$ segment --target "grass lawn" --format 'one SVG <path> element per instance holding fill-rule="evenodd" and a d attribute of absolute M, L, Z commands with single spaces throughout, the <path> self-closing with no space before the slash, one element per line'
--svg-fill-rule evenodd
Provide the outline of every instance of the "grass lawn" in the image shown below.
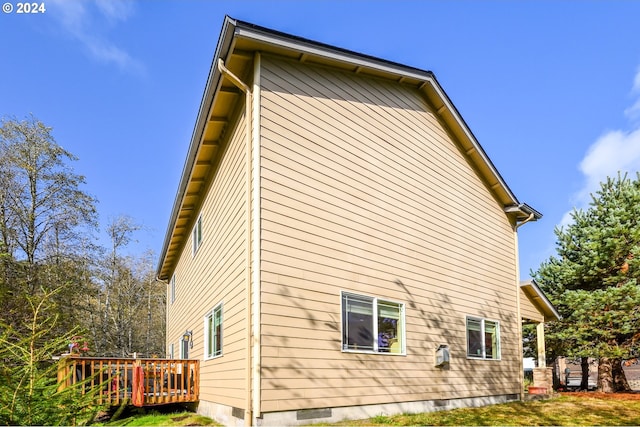
<path fill-rule="evenodd" d="M 594 393 L 566 393 L 559 397 L 547 400 L 508 403 L 477 408 L 459 409 L 412 415 L 380 416 L 365 420 L 347 421 L 331 425 L 369 426 L 374 425 L 401 426 L 429 425 L 440 426 L 454 425 L 459 426 L 606 426 L 640 425 L 640 394 L 602 396 L 604 395 Z"/>
<path fill-rule="evenodd" d="M 364 420 L 353 420 L 330 424 L 313 424 L 320 425 L 368 426 L 378 425 L 391 426 L 413 426 L 417 425 L 432 426 L 570 426 L 640 426 L 640 393 L 604 395 L 600 393 L 564 393 L 557 397 L 547 400 L 508 403 L 477 408 L 458 409 L 413 415 L 379 416 Z M 188 412 L 166 414 L 152 413 L 123 418 L 103 425 L 110 426 L 170 426 L 219 425 L 209 418 Z"/>
<path fill-rule="evenodd" d="M 144 415 L 136 415 L 119 419 L 115 421 L 100 425 L 109 426 L 206 426 L 210 425 L 217 426 L 221 426 L 211 419 L 191 412 L 187 412 L 164 414 L 156 412 L 152 412 Z"/>

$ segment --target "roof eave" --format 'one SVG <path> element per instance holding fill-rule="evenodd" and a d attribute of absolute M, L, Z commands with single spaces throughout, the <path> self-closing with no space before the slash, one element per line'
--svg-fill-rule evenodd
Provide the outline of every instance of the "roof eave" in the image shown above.
<path fill-rule="evenodd" d="M 507 206 L 506 205 L 504 209 L 505 213 L 515 215 L 517 221 L 536 221 L 542 218 L 543 215 L 541 213 L 525 203 L 516 203 Z"/>
<path fill-rule="evenodd" d="M 549 300 L 541 289 L 540 289 L 535 280 L 531 279 L 520 283 L 520 287 L 524 290 L 527 295 L 531 295 L 534 303 L 544 316 L 546 322 L 556 320 L 561 320 L 562 318 L 553 305 Z"/>
<path fill-rule="evenodd" d="M 184 198 L 186 188 L 189 182 L 200 145 L 205 127 L 208 113 L 211 107 L 215 93 L 220 83 L 221 76 L 216 64 L 217 64 L 218 58 L 225 57 L 231 49 L 236 24 L 234 20 L 228 16 L 225 16 L 221 32 L 208 76 L 205 88 L 198 112 L 196 121 L 190 142 L 185 162 L 182 171 L 179 186 L 174 201 L 170 217 L 156 271 L 157 278 L 163 280 L 169 279 L 163 273 L 163 269 L 179 212 Z"/>

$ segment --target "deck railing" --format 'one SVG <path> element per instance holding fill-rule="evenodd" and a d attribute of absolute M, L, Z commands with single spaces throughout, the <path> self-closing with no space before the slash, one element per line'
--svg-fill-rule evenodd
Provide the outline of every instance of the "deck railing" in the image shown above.
<path fill-rule="evenodd" d="M 76 384 L 84 392 L 90 390 L 96 393 L 96 398 L 99 404 L 114 405 L 120 405 L 130 398 L 130 403 L 137 406 L 145 406 L 184 402 L 197 402 L 199 394 L 199 361 L 184 359 L 122 359 L 70 356 L 61 358 L 58 373 L 58 382 L 62 388 Z"/>

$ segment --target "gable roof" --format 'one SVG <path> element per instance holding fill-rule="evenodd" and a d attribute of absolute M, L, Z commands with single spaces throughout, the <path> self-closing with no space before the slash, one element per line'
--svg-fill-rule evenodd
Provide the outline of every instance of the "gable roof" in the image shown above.
<path fill-rule="evenodd" d="M 562 319 L 560 315 L 541 289 L 540 289 L 535 280 L 531 279 L 520 283 L 520 288 L 538 311 L 543 314 L 545 322 Z"/>
<path fill-rule="evenodd" d="M 202 99 L 161 252 L 157 272 L 158 278 L 166 280 L 174 267 L 182 247 L 189 235 L 189 228 L 199 207 L 207 180 L 212 174 L 218 149 L 224 136 L 225 127 L 238 102 L 242 102 L 243 94 L 229 82 L 225 82 L 216 64 L 221 58 L 227 68 L 240 77 L 246 76 L 255 51 L 266 52 L 306 63 L 323 65 L 368 76 L 391 80 L 414 87 L 422 92 L 425 98 L 456 139 L 469 161 L 474 166 L 507 214 L 513 216 L 516 222 L 540 219 L 542 215 L 534 209 L 518 200 L 509 188 L 447 95 L 431 72 L 291 35 L 227 17 L 224 21 Z"/>

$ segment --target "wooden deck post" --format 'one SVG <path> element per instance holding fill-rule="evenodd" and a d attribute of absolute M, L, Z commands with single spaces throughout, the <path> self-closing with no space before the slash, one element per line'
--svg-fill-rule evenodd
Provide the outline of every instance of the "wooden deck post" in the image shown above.
<path fill-rule="evenodd" d="M 58 392 L 60 392 L 65 389 L 68 385 L 68 381 L 67 376 L 69 371 L 68 368 L 68 360 L 66 356 L 62 356 L 58 362 L 57 376 Z"/>
<path fill-rule="evenodd" d="M 133 406 L 142 407 L 144 404 L 144 371 L 139 360 L 136 359 L 133 365 L 132 392 L 131 398 Z"/>

